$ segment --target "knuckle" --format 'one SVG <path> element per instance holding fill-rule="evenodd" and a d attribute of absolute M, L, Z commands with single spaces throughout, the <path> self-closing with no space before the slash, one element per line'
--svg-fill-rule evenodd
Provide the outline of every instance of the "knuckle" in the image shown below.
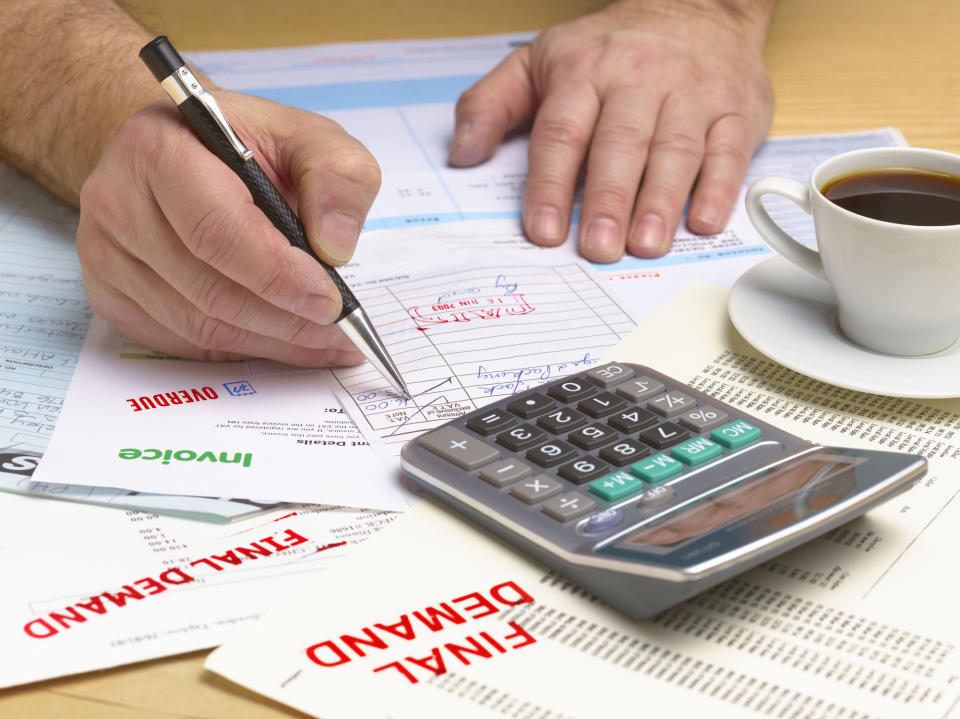
<path fill-rule="evenodd" d="M 218 318 L 207 315 L 200 315 L 197 320 L 187 327 L 185 339 L 203 349 L 211 351 L 228 351 L 235 347 L 240 339 L 242 333 L 241 329 Z"/>
<path fill-rule="evenodd" d="M 749 164 L 750 158 L 750 154 L 747 148 L 735 142 L 727 141 L 718 141 L 708 145 L 704 157 L 704 161 L 720 161 L 724 164 L 731 164 L 741 167 L 745 167 Z"/>
<path fill-rule="evenodd" d="M 664 152 L 678 157 L 679 159 L 699 163 L 703 156 L 704 138 L 679 128 L 674 128 L 657 133 L 651 144 L 651 152 Z"/>
<path fill-rule="evenodd" d="M 199 286 L 195 294 L 196 298 L 195 304 L 204 314 L 224 320 L 233 321 L 242 315 L 245 303 L 242 293 L 238 291 L 238 287 L 225 277 L 211 273 L 211 275 L 199 281 Z"/>
<path fill-rule="evenodd" d="M 651 140 L 650 129 L 645 124 L 627 119 L 618 119 L 603 122 L 597 126 L 593 140 L 594 146 L 601 145 L 609 148 L 614 151 L 621 151 L 634 153 L 645 150 L 649 147 Z"/>
<path fill-rule="evenodd" d="M 185 239 L 188 248 L 192 254 L 202 261 L 215 266 L 228 262 L 236 247 L 234 239 L 237 230 L 235 209 L 220 203 L 204 212 L 194 224 Z"/>
<path fill-rule="evenodd" d="M 481 111 L 490 100 L 489 94 L 479 85 L 474 85 L 462 93 L 458 99 L 455 106 L 455 112 L 457 116 L 464 115 L 471 115 L 476 114 Z"/>
<path fill-rule="evenodd" d="M 303 347 L 314 347 L 319 346 L 317 342 L 317 325 L 314 323 L 304 318 L 291 315 L 288 323 L 281 333 L 281 337 L 286 339 L 290 344 Z"/>
<path fill-rule="evenodd" d="M 637 190 L 636 184 L 631 187 L 624 183 L 611 178 L 601 178 L 593 179 L 589 178 L 584 193 L 584 204 L 590 207 L 591 211 L 606 210 L 620 214 L 624 212 L 626 208 L 632 205 L 635 199 Z"/>
<path fill-rule="evenodd" d="M 287 272 L 284 266 L 278 263 L 262 268 L 254 284 L 250 289 L 257 295 L 266 301 L 276 304 L 292 291 L 298 295 L 302 294 L 298 285 L 296 276 L 291 277 L 291 273 Z"/>
<path fill-rule="evenodd" d="M 543 120 L 536 129 L 539 141 L 547 145 L 581 152 L 589 140 L 589 135 L 573 121 L 567 118 L 558 117 Z"/>
<path fill-rule="evenodd" d="M 593 76 L 602 58 L 604 49 L 602 46 L 593 46 L 563 53 L 558 59 L 557 68 L 561 77 L 578 78 L 588 78 Z"/>
<path fill-rule="evenodd" d="M 325 171 L 334 176 L 374 192 L 378 191 L 382 180 L 382 174 L 379 165 L 372 155 L 359 144 L 355 146 L 344 146 L 329 155 L 324 164 Z"/>

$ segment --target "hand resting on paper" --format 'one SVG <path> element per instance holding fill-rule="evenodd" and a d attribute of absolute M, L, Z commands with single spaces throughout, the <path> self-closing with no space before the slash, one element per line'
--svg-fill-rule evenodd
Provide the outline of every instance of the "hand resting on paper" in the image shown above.
<path fill-rule="evenodd" d="M 341 299 L 325 270 L 305 253 L 293 247 L 255 206 L 241 180 L 204 148 L 138 57 L 138 50 L 154 36 L 108 0 L 7 0 L 0 20 L 0 85 L 6 89 L 0 103 L 0 157 L 27 173 L 67 201 L 81 207 L 77 244 L 88 300 L 95 311 L 140 343 L 180 357 L 217 360 L 256 356 L 304 366 L 356 364 L 362 356 L 332 323 L 339 313 Z M 352 255 L 362 223 L 379 188 L 381 170 L 369 152 L 337 124 L 315 114 L 238 93 L 216 91 L 224 112 L 302 221 L 314 251 L 333 266 L 345 263 Z"/>
<path fill-rule="evenodd" d="M 618 0 L 601 11 L 549 29 L 511 55 L 459 98 L 456 111 L 456 127 L 449 158 L 454 166 L 472 166 L 489 159 L 507 131 L 531 122 L 528 178 L 522 207 L 526 235 L 538 245 L 560 245 L 568 233 L 576 186 L 582 166 L 586 171 L 578 234 L 580 253 L 594 262 L 613 262 L 626 251 L 641 257 L 655 257 L 668 252 L 689 196 L 687 227 L 695 233 L 712 234 L 722 230 L 735 203 L 752 154 L 766 135 L 773 112 L 773 92 L 761 57 L 772 10 L 773 0 Z"/>

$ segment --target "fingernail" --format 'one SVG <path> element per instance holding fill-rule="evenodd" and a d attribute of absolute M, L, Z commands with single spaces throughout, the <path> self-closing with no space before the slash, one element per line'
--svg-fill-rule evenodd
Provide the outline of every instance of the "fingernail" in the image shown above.
<path fill-rule="evenodd" d="M 336 211 L 330 211 L 322 215 L 320 227 L 320 237 L 325 253 L 336 264 L 345 264 L 350 258 L 355 248 L 360 228 L 359 220 L 352 216 Z"/>
<path fill-rule="evenodd" d="M 475 164 L 480 161 L 478 154 L 477 148 L 471 145 L 471 138 L 473 127 L 472 122 L 465 122 L 456 128 L 454 137 L 451 143 L 450 154 L 449 158 L 450 164 L 457 166 L 467 166 Z"/>
<path fill-rule="evenodd" d="M 563 234 L 562 219 L 558 210 L 550 206 L 544 206 L 537 209 L 533 216 L 532 227 L 533 233 L 537 238 L 550 241 L 555 241 L 563 239 Z"/>
<path fill-rule="evenodd" d="M 642 217 L 638 223 L 634 238 L 633 245 L 635 249 L 646 252 L 660 252 L 665 240 L 665 225 L 661 217 L 655 214 L 647 214 Z"/>
<path fill-rule="evenodd" d="M 709 201 L 700 206 L 694 216 L 699 224 L 707 226 L 715 231 L 720 229 L 724 219 L 724 214 L 722 208 L 717 204 Z"/>
<path fill-rule="evenodd" d="M 306 297 L 301 305 L 297 310 L 298 314 L 314 322 L 324 325 L 329 324 L 335 320 L 340 311 L 340 306 L 328 296 L 317 294 Z"/>
<path fill-rule="evenodd" d="M 598 261 L 613 261 L 619 258 L 622 252 L 621 236 L 618 224 L 610 218 L 597 218 L 590 222 L 585 235 L 584 248 Z"/>

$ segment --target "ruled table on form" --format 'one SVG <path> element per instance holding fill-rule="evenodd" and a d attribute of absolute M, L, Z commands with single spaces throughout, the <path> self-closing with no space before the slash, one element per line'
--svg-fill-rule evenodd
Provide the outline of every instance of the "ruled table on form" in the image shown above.
<path fill-rule="evenodd" d="M 342 403 L 369 440 L 396 454 L 405 441 L 450 419 L 465 414 L 501 396 L 515 394 L 548 381 L 589 368 L 636 325 L 627 310 L 588 269 L 576 263 L 548 266 L 529 264 L 491 265 L 434 273 L 356 292 L 407 382 L 412 398 L 400 397 L 370 364 L 334 370 L 335 388 Z"/>

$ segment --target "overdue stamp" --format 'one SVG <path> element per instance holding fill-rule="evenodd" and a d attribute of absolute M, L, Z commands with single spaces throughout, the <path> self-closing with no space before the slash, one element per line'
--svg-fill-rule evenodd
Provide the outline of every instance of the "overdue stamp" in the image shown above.
<path fill-rule="evenodd" d="M 427 306 L 415 306 L 408 308 L 409 315 L 419 324 L 439 324 L 453 322 L 467 322 L 478 319 L 485 320 L 529 314 L 536 311 L 523 294 L 518 293 L 499 297 L 477 297 L 466 299 L 459 299 Z"/>

